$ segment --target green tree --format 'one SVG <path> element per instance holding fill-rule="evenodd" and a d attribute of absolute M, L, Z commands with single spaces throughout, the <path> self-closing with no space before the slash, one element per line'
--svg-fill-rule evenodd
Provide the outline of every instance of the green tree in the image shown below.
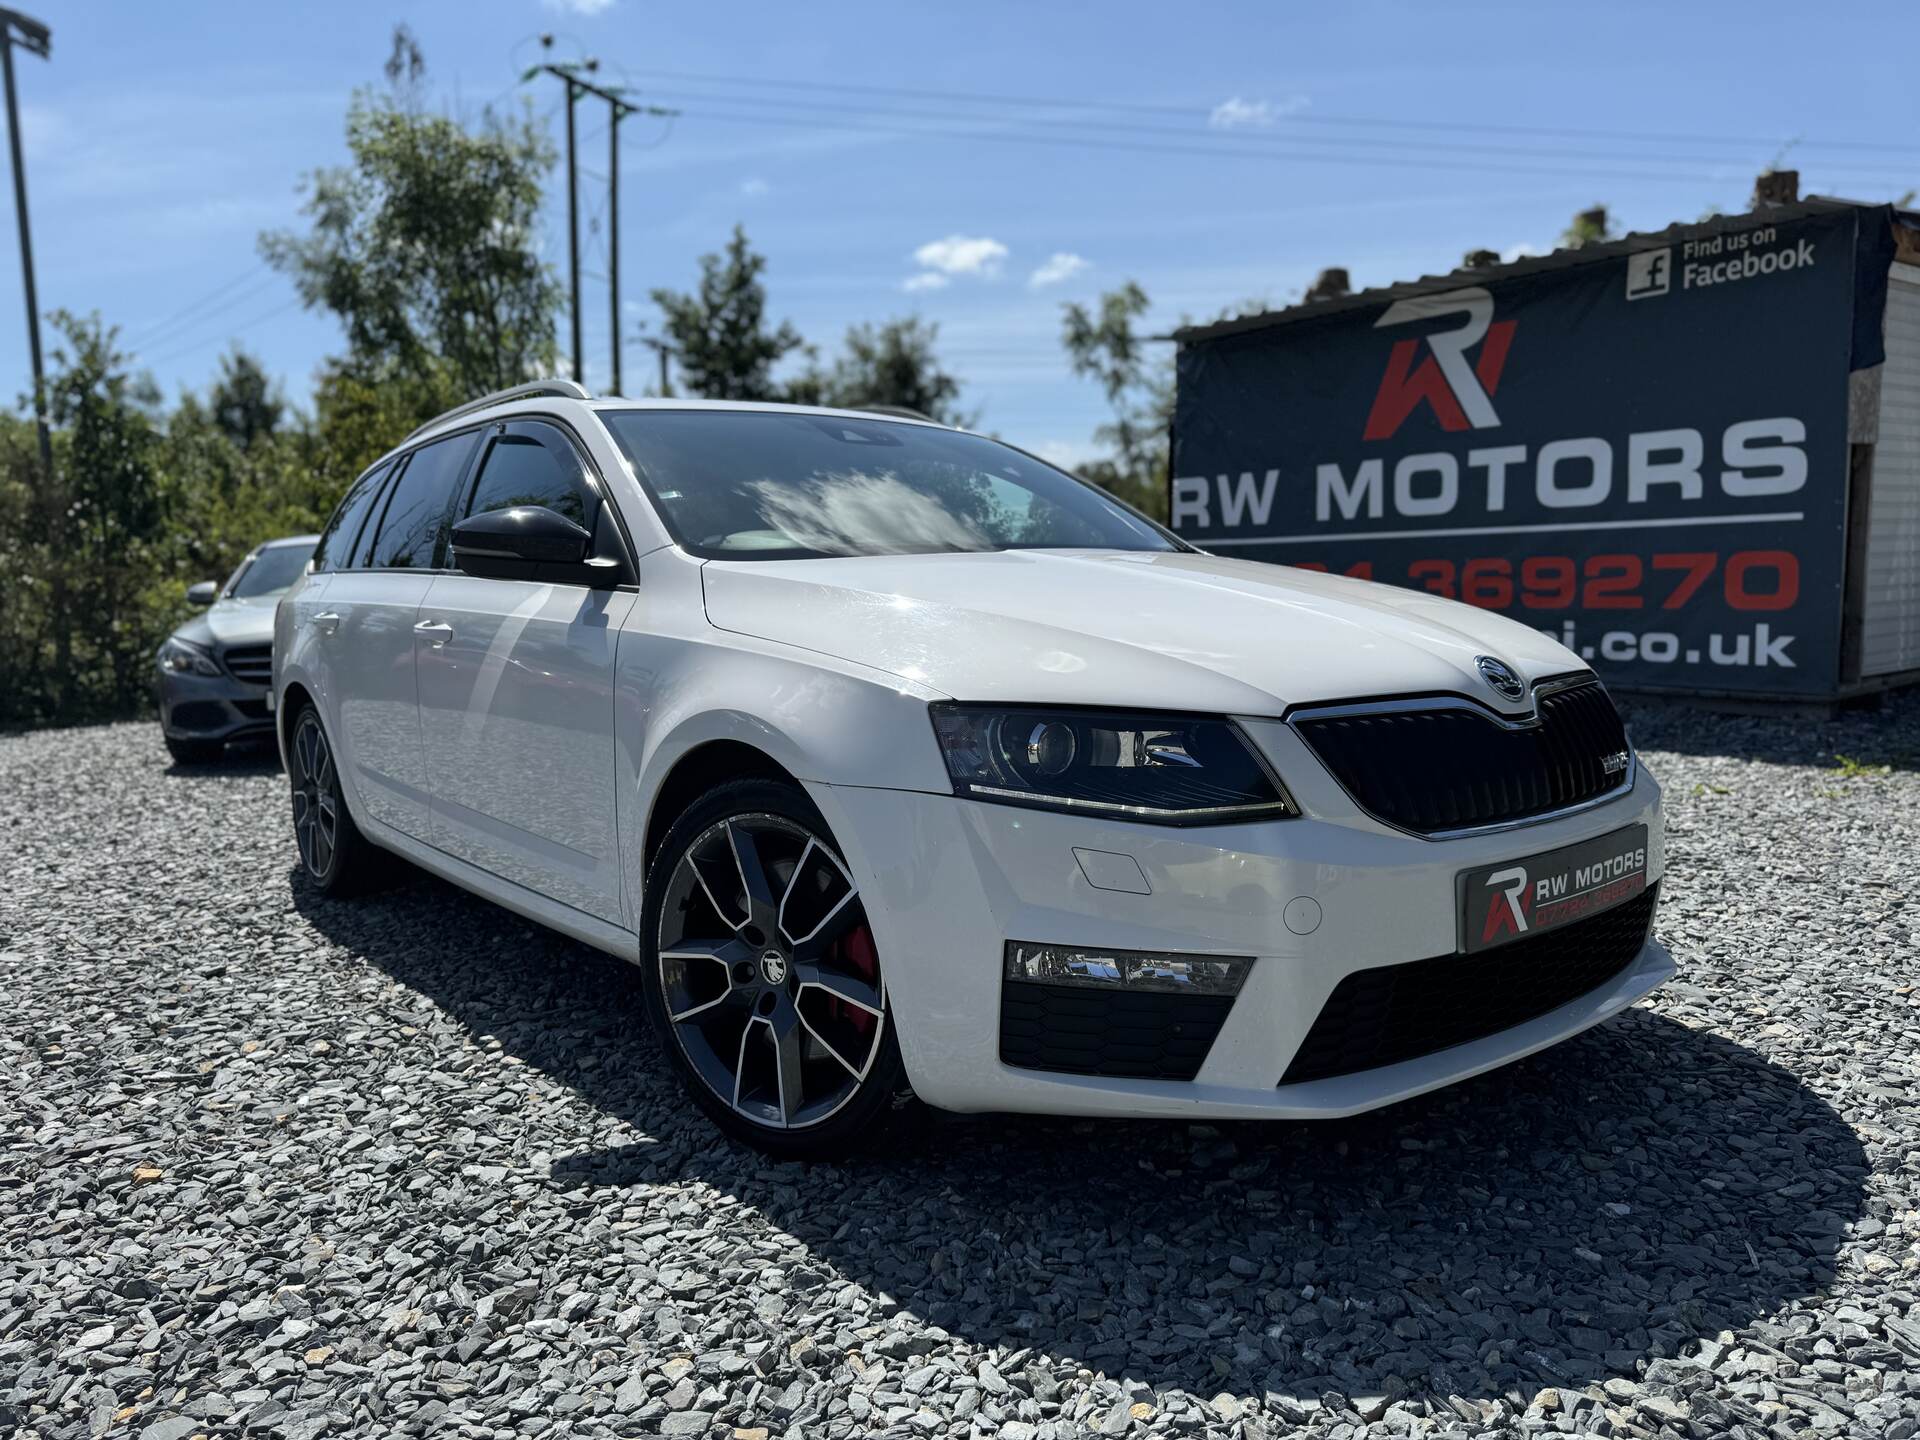
<path fill-rule="evenodd" d="M 1073 302 L 1064 304 L 1062 341 L 1073 373 L 1100 384 L 1114 417 L 1095 432 L 1096 438 L 1113 449 L 1111 457 L 1082 465 L 1081 473 L 1147 514 L 1163 520 L 1167 512 L 1167 490 L 1173 387 L 1170 361 L 1151 358 L 1136 325 L 1151 303 L 1139 284 L 1131 281 L 1101 296 L 1094 310 Z"/>
<path fill-rule="evenodd" d="M 416 96 L 424 68 L 411 35 L 396 29 L 386 91 L 356 91 L 346 116 L 349 165 L 314 172 L 307 181 L 308 233 L 270 232 L 260 239 L 264 257 L 292 278 L 305 304 L 336 314 L 347 333 L 348 353 L 333 369 L 367 379 L 396 380 L 423 406 L 450 394 L 464 398 L 553 371 L 556 354 L 554 323 L 563 291 L 535 247 L 543 178 L 555 159 L 551 146 L 527 113 L 510 119 L 486 110 L 473 131 L 447 116 L 422 113 Z"/>
<path fill-rule="evenodd" d="M 278 386 L 267 374 L 257 359 L 236 344 L 220 361 L 220 373 L 211 389 L 208 405 L 214 421 L 224 435 L 242 450 L 249 450 L 262 441 L 272 439 L 286 417 L 286 404 Z"/>
<path fill-rule="evenodd" d="M 0 508 L 0 570 L 17 590 L 0 625 L 0 721 L 70 723 L 125 714 L 143 694 L 154 644 L 171 607 L 165 575 L 173 539 L 174 488 L 161 463 L 160 433 L 154 419 L 159 395 L 149 379 L 133 374 L 112 330 L 96 316 L 83 319 L 59 310 L 48 317 L 58 335 L 46 392 L 54 462 L 51 476 L 41 468 L 28 424 L 11 425 L 0 455 L 6 471 Z"/>
<path fill-rule="evenodd" d="M 168 418 L 162 450 L 164 468 L 175 482 L 175 545 L 169 564 L 180 581 L 223 578 L 253 546 L 267 539 L 316 530 L 324 520 L 335 497 L 334 476 L 316 453 L 315 437 L 301 428 L 256 434 L 250 444 L 242 444 L 219 409 L 217 383 L 207 404 L 186 395 Z"/>
<path fill-rule="evenodd" d="M 1613 232 L 1607 207 L 1603 205 L 1596 205 L 1575 215 L 1567 230 L 1560 236 L 1559 247 L 1566 249 L 1579 249 L 1617 239 L 1617 235 Z"/>
<path fill-rule="evenodd" d="M 856 409 L 876 405 L 904 406 L 947 424 L 969 427 L 978 418 L 960 411 L 957 404 L 962 384 L 942 367 L 935 350 L 939 325 L 914 316 L 878 324 L 859 324 L 848 328 L 842 354 L 827 371 L 812 366 L 788 387 L 787 397 L 795 403 L 817 404 Z"/>
<path fill-rule="evenodd" d="M 742 226 L 736 225 L 725 253 L 703 255 L 698 293 L 685 294 L 667 289 L 654 289 L 652 297 L 663 313 L 663 327 L 671 341 L 686 385 L 697 395 L 710 399 L 765 400 L 785 398 L 771 376 L 775 364 L 804 345 L 800 335 L 786 321 L 771 330 L 767 327 L 765 290 L 760 278 L 767 261 L 752 249 Z"/>

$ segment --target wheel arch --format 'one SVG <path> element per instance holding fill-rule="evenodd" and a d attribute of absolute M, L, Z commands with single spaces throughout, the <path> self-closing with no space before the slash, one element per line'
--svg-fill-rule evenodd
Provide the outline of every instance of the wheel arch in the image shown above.
<path fill-rule="evenodd" d="M 283 769 L 287 769 L 292 737 L 292 725 L 302 709 L 317 702 L 311 691 L 301 681 L 291 681 L 286 684 L 279 697 L 275 718 L 275 731 Z"/>
<path fill-rule="evenodd" d="M 737 738 L 714 738 L 694 743 L 674 759 L 653 790 L 643 831 L 642 854 L 643 874 L 651 868 L 660 847 L 675 821 L 712 788 L 731 779 L 756 778 L 771 780 L 802 788 L 796 775 L 766 751 Z"/>

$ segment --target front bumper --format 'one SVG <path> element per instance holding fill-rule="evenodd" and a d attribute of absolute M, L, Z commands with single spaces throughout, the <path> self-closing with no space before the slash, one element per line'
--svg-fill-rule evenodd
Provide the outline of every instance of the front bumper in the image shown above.
<path fill-rule="evenodd" d="M 914 792 L 815 785 L 809 788 L 847 853 L 886 966 L 890 1003 L 909 1076 L 922 1100 L 950 1110 L 1200 1118 L 1334 1117 L 1392 1103 L 1518 1059 L 1592 1026 L 1636 1001 L 1674 973 L 1672 959 L 1651 937 L 1626 967 L 1597 988 L 1526 1022 L 1416 1059 L 1304 1083 L 1280 1083 L 1295 1053 L 1338 983 L 1354 971 L 1450 954 L 1457 944 L 1457 877 L 1461 871 L 1531 856 L 1640 822 L 1648 826 L 1648 883 L 1664 873 L 1659 786 L 1640 766 L 1630 791 L 1578 813 L 1457 839 L 1429 840 L 1394 830 L 1362 814 L 1286 725 L 1242 722 L 1287 782 L 1304 813 L 1297 819 L 1199 830 L 1116 823 Z M 1001 1061 L 1000 1032 L 1003 944 L 1008 940 L 1126 949 L 1254 956 L 1250 973 L 1192 1080 L 1133 1079 L 1025 1070 Z M 1095 888 L 1076 850 L 1131 857 L 1149 893 Z M 1316 902 L 1319 924 L 1302 935 L 1282 915 L 1300 896 Z"/>
<path fill-rule="evenodd" d="M 163 733 L 173 739 L 214 742 L 272 733 L 274 721 L 269 704 L 270 688 L 246 683 L 226 675 L 210 676 L 172 671 L 156 666 L 152 687 Z"/>

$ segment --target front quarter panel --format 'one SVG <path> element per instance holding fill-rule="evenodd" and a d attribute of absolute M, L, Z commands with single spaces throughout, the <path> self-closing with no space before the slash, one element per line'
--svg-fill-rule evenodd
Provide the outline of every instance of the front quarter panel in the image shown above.
<path fill-rule="evenodd" d="M 940 694 L 891 675 L 829 656 L 717 630 L 707 623 L 701 601 L 699 561 L 674 550 L 661 550 L 642 559 L 640 593 L 620 635 L 616 684 L 616 773 L 625 911 L 629 927 L 638 930 L 647 839 L 656 797 L 675 765 L 695 749 L 714 741 L 734 741 L 761 751 L 803 783 L 950 793 L 951 786 L 937 749 L 926 706 Z"/>

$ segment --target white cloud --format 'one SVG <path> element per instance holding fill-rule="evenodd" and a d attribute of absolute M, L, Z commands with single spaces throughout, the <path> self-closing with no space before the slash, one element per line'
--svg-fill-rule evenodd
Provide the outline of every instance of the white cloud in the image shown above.
<path fill-rule="evenodd" d="M 926 270 L 939 272 L 945 276 L 976 275 L 987 278 L 996 277 L 1009 253 L 1006 245 L 987 237 L 972 237 L 956 234 L 921 246 L 914 253 L 913 259 Z"/>
<path fill-rule="evenodd" d="M 942 273 L 929 271 L 913 275 L 902 282 L 901 288 L 908 292 L 930 291 L 945 288 L 950 282 L 950 277 Z"/>
<path fill-rule="evenodd" d="M 1069 252 L 1055 252 L 1029 275 L 1028 286 L 1036 289 L 1060 283 L 1088 268 L 1090 262 L 1080 255 Z"/>
<path fill-rule="evenodd" d="M 542 0 L 546 9 L 584 17 L 596 16 L 612 8 L 616 0 Z"/>
<path fill-rule="evenodd" d="M 1236 95 L 1217 105 L 1209 115 L 1209 128 L 1223 130 L 1242 128 L 1270 128 L 1280 119 L 1300 113 L 1309 107 L 1308 97 L 1296 95 L 1278 102 L 1270 100 L 1248 100 Z"/>
<path fill-rule="evenodd" d="M 1522 258 L 1540 255 L 1546 252 L 1530 243 L 1523 242 L 1507 248 L 1500 253 L 1501 263 L 1512 263 Z"/>
<path fill-rule="evenodd" d="M 740 195 L 749 198 L 757 198 L 767 195 L 772 188 L 769 182 L 760 176 L 751 176 L 742 180 L 739 187 Z"/>

